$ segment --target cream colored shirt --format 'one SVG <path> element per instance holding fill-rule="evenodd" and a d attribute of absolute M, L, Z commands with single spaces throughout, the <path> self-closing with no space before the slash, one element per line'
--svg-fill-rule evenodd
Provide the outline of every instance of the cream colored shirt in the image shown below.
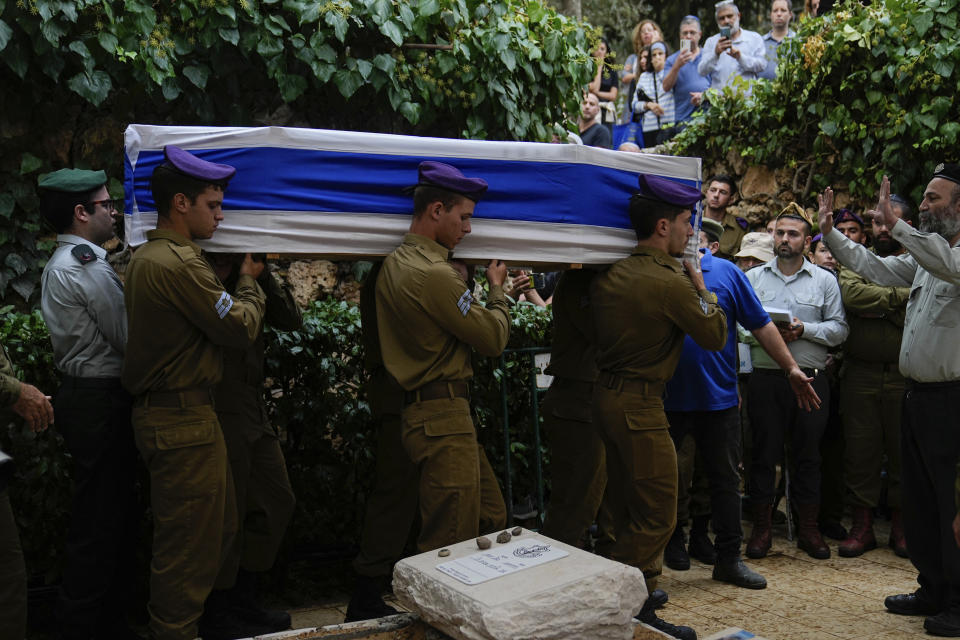
<path fill-rule="evenodd" d="M 893 228 L 890 234 L 908 250 L 906 254 L 881 258 L 860 245 L 851 241 L 834 228 L 824 238 L 834 256 L 845 266 L 878 284 L 888 286 L 910 286 L 910 291 L 899 358 L 899 369 L 904 376 L 919 382 L 943 382 L 960 380 L 960 259 L 960 247 L 953 247 L 938 234 L 919 231 L 901 220 Z"/>

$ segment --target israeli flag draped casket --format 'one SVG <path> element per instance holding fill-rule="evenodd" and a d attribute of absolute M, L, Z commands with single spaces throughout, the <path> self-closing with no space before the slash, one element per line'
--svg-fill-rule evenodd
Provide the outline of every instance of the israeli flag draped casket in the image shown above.
<path fill-rule="evenodd" d="M 417 181 L 417 165 L 424 160 L 438 160 L 457 166 L 465 175 L 485 178 L 490 189 L 476 207 L 471 232 L 456 249 L 456 256 L 465 259 L 500 258 L 515 264 L 609 263 L 629 254 L 636 241 L 628 219 L 628 199 L 637 187 L 637 173 L 655 174 L 700 187 L 701 159 L 610 151 L 577 145 L 444 139 L 356 132 L 274 127 L 259 128 L 158 126 L 133 124 L 125 131 L 125 224 L 128 241 L 135 246 L 146 241 L 146 232 L 156 226 L 156 207 L 149 188 L 152 170 L 163 161 L 163 145 L 174 144 L 210 161 L 233 165 L 238 169 L 224 197 L 224 220 L 213 238 L 202 243 L 205 248 L 218 251 L 321 255 L 331 257 L 385 256 L 398 245 L 409 225 L 413 200 L 401 190 Z"/>

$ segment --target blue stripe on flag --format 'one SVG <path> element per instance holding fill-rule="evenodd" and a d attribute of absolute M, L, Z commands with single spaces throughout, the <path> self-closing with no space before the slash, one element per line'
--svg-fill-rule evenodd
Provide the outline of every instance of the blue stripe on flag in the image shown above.
<path fill-rule="evenodd" d="M 395 155 L 267 147 L 192 150 L 194 154 L 208 161 L 231 164 L 238 170 L 226 194 L 224 210 L 345 212 L 411 214 L 411 198 L 400 190 L 415 182 L 419 162 L 430 159 L 448 162 L 458 167 L 465 175 L 483 177 L 491 187 L 476 209 L 475 218 L 589 225 L 629 229 L 628 200 L 637 186 L 636 172 L 587 164 Z M 140 151 L 135 168 L 125 156 L 127 211 L 133 211 L 133 195 L 139 211 L 156 211 L 149 185 L 152 170 L 164 160 L 162 151 Z M 676 179 L 681 183 L 697 186 L 696 181 Z"/>

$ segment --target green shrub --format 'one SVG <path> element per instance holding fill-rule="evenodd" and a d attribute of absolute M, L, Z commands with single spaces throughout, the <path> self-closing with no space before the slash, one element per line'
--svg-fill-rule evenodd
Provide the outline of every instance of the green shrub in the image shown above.
<path fill-rule="evenodd" d="M 798 171 L 798 199 L 808 198 L 829 185 L 847 184 L 852 197 L 867 200 L 874 197 L 883 174 L 890 175 L 895 191 L 911 195 L 917 202 L 937 163 L 959 160 L 960 101 L 955 71 L 960 65 L 960 0 L 898 0 L 863 4 L 847 0 L 823 17 L 805 21 L 798 26 L 798 36 L 780 47 L 781 62 L 775 82 L 756 82 L 750 99 L 728 89 L 711 97 L 711 108 L 677 138 L 680 154 L 702 155 L 706 167 L 725 159 L 730 151 L 740 154 L 748 163 L 790 167 Z"/>
<path fill-rule="evenodd" d="M 579 89 L 593 77 L 587 34 L 582 25 L 535 0 L 423 0 L 403 1 L 381 0 L 182 0 L 177 2 L 56 0 L 0 1 L 0 136 L 4 150 L 0 160 L 0 297 L 27 310 L 38 302 L 38 276 L 52 248 L 52 239 L 43 235 L 37 211 L 37 174 L 70 165 L 107 169 L 112 196 L 121 196 L 123 130 L 128 123 L 239 126 L 283 125 L 443 137 L 548 141 L 558 123 L 572 128 L 579 109 Z"/>
<path fill-rule="evenodd" d="M 304 327 L 297 332 L 280 332 L 268 328 L 266 362 L 268 405 L 271 418 L 286 436 L 284 447 L 290 478 L 299 502 L 288 534 L 288 543 L 293 549 L 344 548 L 359 541 L 366 495 L 372 483 L 376 438 L 363 387 L 364 378 L 359 308 L 333 298 L 315 302 L 304 313 Z M 45 574 L 49 580 L 57 580 L 69 515 L 69 457 L 55 428 L 35 436 L 17 419 L 0 430 L 0 448 L 17 458 L 17 473 L 11 486 L 11 495 L 30 572 Z M 51 394 L 58 386 L 49 337 L 40 313 L 18 314 L 7 308 L 0 329 L 0 338 L 22 378 Z M 529 428 L 529 394 L 524 370 L 517 355 L 509 358 L 505 375 L 510 379 L 510 409 L 511 436 L 518 444 L 512 452 L 518 496 L 533 492 L 532 461 L 524 447 L 533 443 Z M 478 358 L 473 391 L 480 424 L 479 436 L 501 478 L 503 463 L 498 359 Z M 513 313 L 510 347 L 538 346 L 549 342 L 550 315 L 547 311 L 523 303 Z M 142 544 L 149 546 L 149 537 L 143 537 Z"/>

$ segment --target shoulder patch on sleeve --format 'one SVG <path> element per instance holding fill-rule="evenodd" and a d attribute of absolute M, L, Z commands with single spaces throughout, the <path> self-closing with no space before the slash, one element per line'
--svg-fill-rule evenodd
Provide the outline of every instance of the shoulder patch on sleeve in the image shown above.
<path fill-rule="evenodd" d="M 460 297 L 457 303 L 458 308 L 463 316 L 465 317 L 469 311 L 473 301 L 473 296 L 468 288 Z"/>
<path fill-rule="evenodd" d="M 233 298 L 225 291 L 223 291 L 220 296 L 215 305 L 215 309 L 220 319 L 223 319 L 231 309 L 234 303 Z"/>
<path fill-rule="evenodd" d="M 90 246 L 86 244 L 77 244 L 71 249 L 71 253 L 76 260 L 82 265 L 85 265 L 96 260 L 96 254 Z"/>
<path fill-rule="evenodd" d="M 735 219 L 737 223 L 743 230 L 747 229 L 749 225 L 748 222 L 745 218 L 739 217 L 735 217 Z"/>

